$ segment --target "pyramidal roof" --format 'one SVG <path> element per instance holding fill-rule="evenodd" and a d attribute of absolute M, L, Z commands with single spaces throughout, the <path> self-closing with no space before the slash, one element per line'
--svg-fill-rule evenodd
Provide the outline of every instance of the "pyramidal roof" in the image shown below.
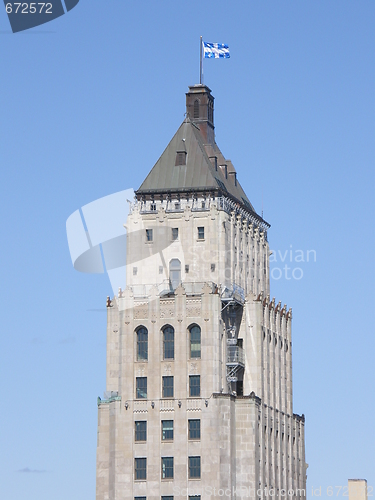
<path fill-rule="evenodd" d="M 236 172 L 230 160 L 226 160 L 215 142 L 213 130 L 213 100 L 210 89 L 202 85 L 191 87 L 187 97 L 187 116 L 162 154 L 136 193 L 138 198 L 146 196 L 206 192 L 214 192 L 219 195 L 226 196 L 237 202 L 248 211 L 252 212 L 260 219 L 238 181 Z M 190 108 L 194 108 L 194 115 L 191 119 L 192 112 Z M 211 114 L 208 106 L 211 101 Z M 207 96 L 207 104 L 203 101 Z"/>

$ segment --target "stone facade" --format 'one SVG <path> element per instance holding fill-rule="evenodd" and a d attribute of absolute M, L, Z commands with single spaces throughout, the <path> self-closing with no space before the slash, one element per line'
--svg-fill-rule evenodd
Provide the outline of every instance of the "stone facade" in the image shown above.
<path fill-rule="evenodd" d="M 107 303 L 107 377 L 105 399 L 98 399 L 97 500 L 174 497 L 201 496 L 202 500 L 216 495 L 234 499 L 263 497 L 272 489 L 276 495 L 295 499 L 303 497 L 306 487 L 306 470 L 304 444 L 304 416 L 293 415 L 291 327 L 292 311 L 269 297 L 269 248 L 267 238 L 268 225 L 245 203 L 238 203 L 227 187 L 226 193 L 209 189 L 199 192 L 185 189 L 182 194 L 169 190 L 166 196 L 138 196 L 127 219 L 127 288 Z"/>

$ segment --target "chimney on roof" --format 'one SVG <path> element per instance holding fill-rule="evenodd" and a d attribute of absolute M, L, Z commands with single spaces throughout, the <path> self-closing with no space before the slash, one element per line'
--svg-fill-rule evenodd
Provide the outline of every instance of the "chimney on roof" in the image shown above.
<path fill-rule="evenodd" d="M 186 112 L 190 119 L 192 121 L 198 125 L 204 140 L 208 144 L 213 144 L 215 139 L 214 132 L 214 98 L 211 94 L 211 90 L 206 86 L 200 83 L 199 85 L 189 86 L 189 91 L 186 95 Z"/>

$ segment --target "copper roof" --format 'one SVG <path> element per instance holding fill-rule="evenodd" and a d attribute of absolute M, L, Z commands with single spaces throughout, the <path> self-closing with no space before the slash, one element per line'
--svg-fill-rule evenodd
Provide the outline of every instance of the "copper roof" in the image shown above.
<path fill-rule="evenodd" d="M 136 193 L 138 195 L 174 192 L 217 191 L 234 199 L 251 211 L 255 211 L 237 179 L 234 167 L 230 161 L 224 158 L 216 143 L 205 145 L 198 125 L 188 118 L 183 122 L 170 142 Z M 176 156 L 179 152 L 186 152 L 186 165 L 177 165 Z M 217 170 L 214 161 L 209 159 L 216 156 L 217 160 Z"/>

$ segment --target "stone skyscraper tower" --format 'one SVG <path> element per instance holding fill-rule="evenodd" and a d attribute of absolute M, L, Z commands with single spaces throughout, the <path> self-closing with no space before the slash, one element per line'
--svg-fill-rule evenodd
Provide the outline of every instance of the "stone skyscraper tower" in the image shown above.
<path fill-rule="evenodd" d="M 127 220 L 127 287 L 107 303 L 107 378 L 105 399 L 98 398 L 97 500 L 134 499 L 138 500 L 207 499 L 211 496 L 259 499 L 267 495 L 297 499 L 303 497 L 306 486 L 306 472 L 304 434 L 304 416 L 293 414 L 291 329 L 292 311 L 274 299 L 270 300 L 268 224 L 257 214 L 238 181 L 236 172 L 230 160 L 225 159 L 215 142 L 214 127 L 214 99 L 208 86 L 194 85 L 186 95 L 186 117 L 167 147 L 136 193 L 136 199 Z"/>

